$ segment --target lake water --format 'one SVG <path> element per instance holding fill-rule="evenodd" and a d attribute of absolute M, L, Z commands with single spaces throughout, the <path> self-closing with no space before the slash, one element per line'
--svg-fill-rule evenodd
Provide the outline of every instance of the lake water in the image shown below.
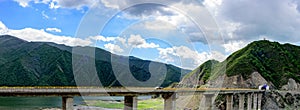
<path fill-rule="evenodd" d="M 60 108 L 62 103 L 62 98 L 60 97 L 0 97 L 0 110 L 38 110 L 42 108 L 52 108 L 56 107 Z M 102 97 L 84 97 L 84 99 L 80 97 L 74 97 L 74 105 L 80 105 L 85 104 L 84 102 L 84 100 L 120 100 L 124 100 L 124 97 L 115 96 L 113 97 L 109 96 L 106 96 Z M 149 99 L 152 97 L 150 96 L 139 96 L 138 99 Z"/>

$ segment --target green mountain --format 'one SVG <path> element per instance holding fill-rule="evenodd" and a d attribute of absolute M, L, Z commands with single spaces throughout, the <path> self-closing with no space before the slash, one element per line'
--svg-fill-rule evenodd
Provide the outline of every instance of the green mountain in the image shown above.
<path fill-rule="evenodd" d="M 295 45 L 287 44 L 281 44 L 277 42 L 272 42 L 265 40 L 256 41 L 249 44 L 242 49 L 237 51 L 232 54 L 224 61 L 219 63 L 215 61 L 209 61 L 203 64 L 195 70 L 187 75 L 183 80 L 191 80 L 189 76 L 198 76 L 198 78 L 200 85 L 206 84 L 208 79 L 213 79 L 223 74 L 226 74 L 226 77 L 235 77 L 239 80 L 243 79 L 244 81 L 250 78 L 252 73 L 257 72 L 267 81 L 272 84 L 276 88 L 280 88 L 287 83 L 290 78 L 294 79 L 298 84 L 300 81 L 300 47 Z M 241 81 L 237 83 L 242 83 Z"/>
<path fill-rule="evenodd" d="M 216 64 L 218 64 L 221 62 L 214 60 L 209 60 L 205 62 L 197 68 L 185 76 L 184 77 L 182 81 L 180 82 L 178 87 L 194 87 L 195 85 L 199 86 L 197 85 L 204 85 L 209 79 L 211 75 L 212 71 Z"/>
<path fill-rule="evenodd" d="M 130 56 L 129 57 L 116 55 L 99 48 L 89 47 L 71 47 L 48 42 L 28 42 L 12 36 L 6 35 L 2 35 L 0 38 L 0 86 L 75 86 L 77 83 L 76 78 L 83 83 L 79 85 L 86 86 L 97 86 L 100 82 L 104 87 L 113 86 L 123 86 L 117 79 L 116 74 L 120 78 L 132 75 L 137 80 L 141 82 L 141 84 L 137 83 L 132 84 L 130 80 L 128 80 L 129 84 L 126 86 L 168 86 L 175 82 L 179 82 L 182 76 L 191 71 L 186 70 L 167 64 L 145 60 Z M 95 49 L 95 57 L 87 56 L 83 53 L 78 52 L 72 54 L 72 48 L 81 49 Z M 92 74 L 92 69 L 84 64 L 90 61 L 94 61 L 94 65 L 96 69 L 96 75 Z M 72 55 L 76 57 L 84 59 L 74 66 L 72 59 Z M 143 83 L 152 78 L 157 78 L 157 82 L 163 82 L 161 83 Z M 79 76 L 74 75 L 77 71 L 81 72 Z M 156 71 L 152 71 L 154 67 Z M 157 70 L 165 70 L 161 72 Z M 88 76 L 93 75 L 95 76 Z"/>

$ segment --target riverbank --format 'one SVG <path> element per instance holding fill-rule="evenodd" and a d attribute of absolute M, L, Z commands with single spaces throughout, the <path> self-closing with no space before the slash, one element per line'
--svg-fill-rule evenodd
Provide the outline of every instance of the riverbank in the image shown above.
<path fill-rule="evenodd" d="M 124 105 L 124 102 L 122 101 L 109 101 L 93 100 L 92 100 L 85 101 L 86 104 L 90 106 L 100 107 L 114 109 L 123 109 Z M 157 98 L 153 99 L 139 100 L 138 101 L 138 109 L 163 109 L 163 99 L 161 98 Z"/>
<path fill-rule="evenodd" d="M 124 106 L 124 102 L 122 101 L 110 101 L 92 100 L 87 100 L 86 102 L 85 100 L 85 105 L 82 105 L 74 106 L 74 110 L 122 110 Z M 139 100 L 138 103 L 138 109 L 153 109 L 157 110 L 163 109 L 163 99 L 159 98 L 156 98 L 154 99 Z M 41 110 L 61 110 L 61 108 L 45 108 Z"/>

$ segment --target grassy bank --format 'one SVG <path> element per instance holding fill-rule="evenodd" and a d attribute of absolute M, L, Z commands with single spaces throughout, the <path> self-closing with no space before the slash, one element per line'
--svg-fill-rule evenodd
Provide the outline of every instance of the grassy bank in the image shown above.
<path fill-rule="evenodd" d="M 139 110 L 148 109 L 153 109 L 158 110 L 163 109 L 163 99 L 159 98 L 155 99 L 141 100 L 138 101 L 138 108 Z M 123 109 L 124 105 L 124 104 L 123 100 L 122 102 L 110 101 L 100 101 L 96 100 L 98 101 L 86 101 L 87 105 L 92 106 L 100 107 L 105 108 L 106 108 Z"/>

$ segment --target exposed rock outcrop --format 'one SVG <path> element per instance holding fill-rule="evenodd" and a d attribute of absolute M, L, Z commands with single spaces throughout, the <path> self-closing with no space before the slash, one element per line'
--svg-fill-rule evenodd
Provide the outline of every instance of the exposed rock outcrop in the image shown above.
<path fill-rule="evenodd" d="M 248 79 L 244 79 L 241 75 L 237 75 L 229 77 L 225 76 L 224 80 L 223 87 L 228 88 L 259 88 L 257 87 L 263 84 L 267 84 L 272 87 L 273 87 L 273 84 L 266 81 L 260 74 L 261 73 L 255 72 L 253 72 Z"/>
<path fill-rule="evenodd" d="M 300 108 L 300 94 L 298 92 L 288 91 L 273 91 L 266 94 L 265 93 L 263 105 L 262 109 L 267 110 L 271 110 L 269 109 L 276 110 L 282 109 L 295 110 L 299 110 Z"/>
<path fill-rule="evenodd" d="M 292 91 L 300 91 L 300 84 L 295 81 L 294 79 L 290 78 L 288 81 L 287 85 L 284 85 L 281 89 L 281 90 Z"/>

